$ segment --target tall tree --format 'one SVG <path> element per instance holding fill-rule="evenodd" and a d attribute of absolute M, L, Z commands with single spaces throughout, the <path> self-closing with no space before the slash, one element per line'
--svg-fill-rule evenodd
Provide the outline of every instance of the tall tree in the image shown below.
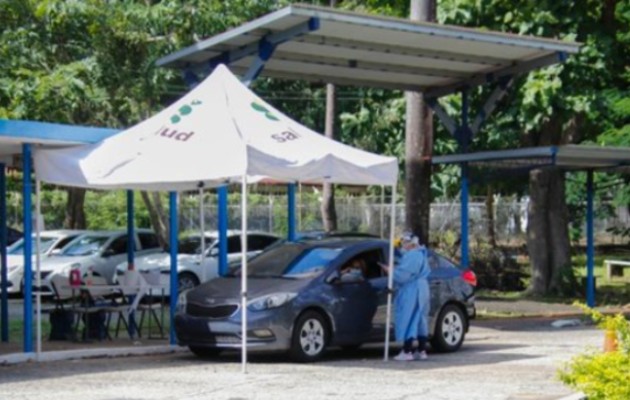
<path fill-rule="evenodd" d="M 406 214 L 405 227 L 419 235 L 421 243 L 429 243 L 429 230 L 431 191 L 431 158 L 433 147 L 433 129 L 432 112 L 425 103 L 421 94 L 416 92 L 406 92 L 406 123 L 405 146 L 405 204 Z M 410 19 L 418 21 L 435 21 L 436 15 L 436 0 L 410 0 Z"/>
<path fill-rule="evenodd" d="M 334 194 L 335 194 L 334 185 L 327 183 L 323 184 L 322 202 L 321 209 L 324 228 L 325 232 L 332 232 L 337 230 L 337 218 Z M 326 103 L 325 136 L 331 139 L 335 138 L 336 101 L 336 94 L 335 85 L 328 83 L 326 86 Z M 330 0 L 330 7 L 335 8 L 337 2 L 336 0 Z"/>

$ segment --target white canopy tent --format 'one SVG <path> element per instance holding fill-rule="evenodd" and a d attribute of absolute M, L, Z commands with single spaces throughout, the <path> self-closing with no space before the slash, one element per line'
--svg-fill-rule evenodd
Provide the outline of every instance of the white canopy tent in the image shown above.
<path fill-rule="evenodd" d="M 61 185 L 100 189 L 118 189 L 160 191 L 190 190 L 240 182 L 242 186 L 242 271 L 242 359 L 244 372 L 247 358 L 247 266 L 245 233 L 247 229 L 247 207 L 246 184 L 266 178 L 289 182 L 334 183 L 396 186 L 399 165 L 396 158 L 377 155 L 351 147 L 327 138 L 297 123 L 258 97 L 244 85 L 224 65 L 219 65 L 212 74 L 177 102 L 150 118 L 97 144 L 61 149 L 39 149 L 34 152 L 36 179 Z M 391 236 L 394 230 L 395 187 L 392 198 Z M 386 328 L 386 359 L 389 342 L 389 329 Z M 391 298 L 391 293 L 388 297 L 388 328 L 389 324 Z M 393 260 L 393 248 L 390 244 L 390 260 Z"/>

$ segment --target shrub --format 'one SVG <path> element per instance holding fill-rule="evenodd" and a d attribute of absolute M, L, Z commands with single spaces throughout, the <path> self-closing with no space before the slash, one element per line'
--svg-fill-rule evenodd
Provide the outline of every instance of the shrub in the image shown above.
<path fill-rule="evenodd" d="M 589 400 L 625 400 L 630 399 L 630 350 L 630 324 L 622 314 L 612 315 L 606 315 L 582 305 L 578 304 L 597 325 L 601 329 L 615 332 L 617 337 L 619 346 L 617 351 L 605 353 L 593 352 L 580 355 L 572 359 L 563 370 L 559 372 L 560 379 L 565 383 L 584 392 Z"/>
<path fill-rule="evenodd" d="M 501 249 L 488 246 L 478 246 L 471 254 L 471 267 L 477 276 L 479 288 L 500 290 L 501 291 L 520 291 L 524 289 L 523 279 L 523 275 L 516 260 L 505 251 Z"/>

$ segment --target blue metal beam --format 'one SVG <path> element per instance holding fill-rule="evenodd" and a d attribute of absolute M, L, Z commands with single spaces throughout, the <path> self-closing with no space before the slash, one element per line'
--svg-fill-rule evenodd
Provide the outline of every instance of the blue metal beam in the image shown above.
<path fill-rule="evenodd" d="M 219 276 L 225 276 L 228 271 L 227 244 L 228 214 L 228 186 L 222 186 L 217 189 L 218 199 L 218 212 L 219 254 Z"/>
<path fill-rule="evenodd" d="M 177 304 L 178 294 L 177 260 L 178 246 L 177 236 L 178 230 L 177 199 L 177 192 L 169 192 L 169 240 L 170 262 L 170 330 L 169 337 L 171 345 L 176 345 L 176 340 L 174 322 L 175 313 Z"/>
<path fill-rule="evenodd" d="M 6 169 L 4 163 L 0 163 L 0 275 L 1 292 L 0 311 L 0 321 L 1 329 L 0 338 L 2 342 L 8 342 L 9 338 L 8 315 L 8 286 L 7 246 L 8 242 L 7 231 L 6 182 Z"/>
<path fill-rule="evenodd" d="M 23 225 L 24 251 L 23 249 L 24 261 L 24 314 L 23 345 L 25 354 L 33 351 L 32 334 L 33 318 L 32 295 L 32 282 L 33 278 L 32 269 L 32 206 L 31 161 L 31 144 L 23 144 Z"/>
<path fill-rule="evenodd" d="M 468 223 L 468 166 L 465 162 L 460 164 L 461 168 L 461 254 L 461 266 L 465 268 L 469 267 L 469 246 Z M 458 139 L 460 146 L 460 151 L 464 153 L 468 152 L 468 146 L 470 138 L 470 130 L 468 124 L 469 101 L 468 94 L 468 90 L 462 91 L 462 116 L 460 129 L 458 129 Z"/>
<path fill-rule="evenodd" d="M 593 184 L 593 170 L 587 170 L 587 210 L 586 214 L 587 248 L 587 304 L 590 308 L 595 306 L 595 291 L 594 268 L 594 214 L 593 199 L 594 195 Z"/>
<path fill-rule="evenodd" d="M 0 137 L 4 136 L 45 141 L 76 143 L 96 143 L 101 141 L 108 137 L 120 132 L 120 130 L 112 129 L 61 124 L 32 121 L 26 121 L 4 120 L 0 119 Z"/>
<path fill-rule="evenodd" d="M 288 207 L 288 240 L 293 242 L 296 238 L 296 184 L 292 183 L 287 185 Z"/>
<path fill-rule="evenodd" d="M 477 115 L 471 127 L 471 131 L 474 136 L 479 130 L 482 124 L 486 119 L 494 110 L 497 106 L 500 100 L 502 99 L 513 84 L 514 80 L 510 77 L 506 77 L 501 80 L 499 84 L 490 95 L 486 101 L 482 108 Z"/>

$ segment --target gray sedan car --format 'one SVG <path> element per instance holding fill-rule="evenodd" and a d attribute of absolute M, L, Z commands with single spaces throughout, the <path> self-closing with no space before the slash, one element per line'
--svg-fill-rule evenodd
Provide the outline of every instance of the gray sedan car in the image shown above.
<path fill-rule="evenodd" d="M 281 243 L 271 247 L 251 260 L 248 265 L 248 348 L 252 350 L 288 351 L 295 361 L 313 361 L 319 359 L 329 345 L 355 349 L 363 343 L 383 341 L 386 321 L 386 277 L 377 263 L 387 261 L 388 241 L 371 238 L 323 238 Z M 240 269 L 235 269 L 231 276 L 215 279 L 180 295 L 175 318 L 175 329 L 179 344 L 187 346 L 198 356 L 212 356 L 227 348 L 239 348 L 241 344 Z M 474 295 L 475 275 L 470 271 L 461 269 L 445 258 L 430 250 L 429 263 L 432 270 L 430 277 L 431 295 L 430 329 L 432 347 L 438 351 L 455 351 L 461 346 L 469 326 L 469 319 L 475 316 Z M 361 265 L 354 273 L 346 273 L 351 265 Z"/>

